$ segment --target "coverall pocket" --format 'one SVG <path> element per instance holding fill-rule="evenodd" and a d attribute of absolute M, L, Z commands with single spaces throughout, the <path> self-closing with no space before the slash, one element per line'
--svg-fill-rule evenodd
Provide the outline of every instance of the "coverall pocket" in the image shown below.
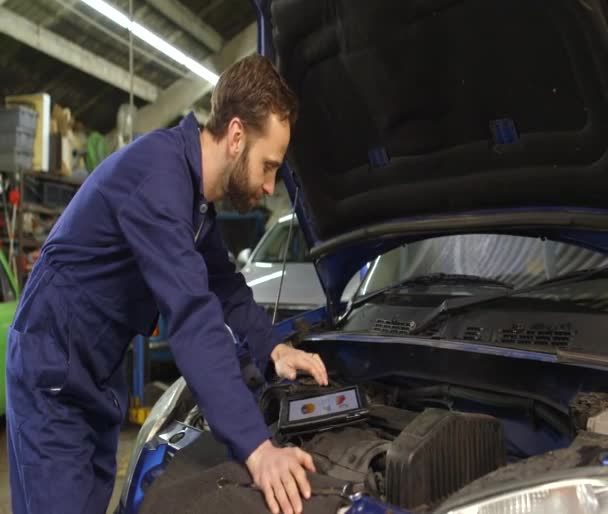
<path fill-rule="evenodd" d="M 66 382 L 69 366 L 69 356 L 67 351 L 60 342 L 55 339 L 52 334 L 42 334 L 23 332 L 11 327 L 8 334 L 9 346 L 8 362 L 7 366 L 12 374 L 18 378 L 29 387 L 48 390 L 54 393 L 60 392 Z"/>

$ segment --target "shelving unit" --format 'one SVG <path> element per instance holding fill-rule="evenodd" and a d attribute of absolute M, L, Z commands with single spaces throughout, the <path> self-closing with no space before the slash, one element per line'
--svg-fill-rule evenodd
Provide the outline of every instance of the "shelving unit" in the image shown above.
<path fill-rule="evenodd" d="M 82 186 L 83 180 L 78 179 L 70 177 L 61 176 L 54 173 L 45 173 L 29 171 L 26 171 L 22 173 L 24 176 L 33 177 L 40 180 L 46 181 L 57 182 L 77 187 Z"/>
<path fill-rule="evenodd" d="M 48 233 L 46 230 L 42 237 L 24 231 L 24 217 L 28 213 L 43 219 L 49 230 L 65 208 L 71 196 L 76 193 L 83 181 L 50 173 L 45 173 L 30 171 L 23 171 L 14 173 L 2 173 L 2 183 L 10 183 L 10 188 L 18 190 L 20 199 L 17 209 L 15 228 L 14 250 L 17 263 L 16 267 L 18 283 L 22 288 L 33 265 L 28 264 L 28 256 L 42 247 Z M 45 193 L 52 191 L 47 184 L 56 184 L 63 188 L 58 190 L 59 194 L 53 198 L 53 205 L 46 205 Z M 5 218 L 0 239 L 2 245 L 6 248 L 10 245 L 10 241 Z M 4 205 L 0 204 L 3 217 L 4 215 Z M 4 193 L 4 200 L 8 200 L 8 193 Z M 9 213 L 13 206 L 7 205 Z"/>
<path fill-rule="evenodd" d="M 22 207 L 24 212 L 30 212 L 51 215 L 59 216 L 63 212 L 64 208 L 50 208 L 43 205 L 33 203 L 25 202 Z"/>
<path fill-rule="evenodd" d="M 37 248 L 41 247 L 44 241 L 37 240 L 32 238 L 22 238 L 21 243 L 22 244 L 24 248 Z M 4 243 L 10 243 L 10 239 L 6 237 L 2 237 L 1 240 Z"/>

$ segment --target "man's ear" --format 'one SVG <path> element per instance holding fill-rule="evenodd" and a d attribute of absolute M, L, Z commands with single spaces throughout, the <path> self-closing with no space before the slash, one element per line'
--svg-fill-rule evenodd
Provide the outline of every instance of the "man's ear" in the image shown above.
<path fill-rule="evenodd" d="M 238 117 L 233 117 L 229 123 L 227 134 L 228 139 L 227 143 L 228 150 L 231 157 L 236 158 L 244 148 L 245 144 L 245 129 L 243 123 Z"/>

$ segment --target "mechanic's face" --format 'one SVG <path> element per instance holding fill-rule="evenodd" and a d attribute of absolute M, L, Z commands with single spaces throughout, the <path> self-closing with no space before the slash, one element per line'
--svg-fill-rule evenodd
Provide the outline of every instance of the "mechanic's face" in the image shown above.
<path fill-rule="evenodd" d="M 288 120 L 282 121 L 275 115 L 271 113 L 268 120 L 265 134 L 253 137 L 246 137 L 243 149 L 229 171 L 226 194 L 231 203 L 238 212 L 245 213 L 255 206 L 266 195 L 273 195 L 277 172 L 284 158 L 290 138 L 290 128 Z"/>

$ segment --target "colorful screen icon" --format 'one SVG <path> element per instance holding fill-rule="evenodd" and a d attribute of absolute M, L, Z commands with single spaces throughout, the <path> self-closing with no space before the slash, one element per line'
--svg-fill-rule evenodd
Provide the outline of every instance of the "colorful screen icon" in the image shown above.
<path fill-rule="evenodd" d="M 301 413 L 305 415 L 313 413 L 315 411 L 315 407 L 314 404 L 310 403 L 306 404 L 304 404 L 301 408 Z"/>

